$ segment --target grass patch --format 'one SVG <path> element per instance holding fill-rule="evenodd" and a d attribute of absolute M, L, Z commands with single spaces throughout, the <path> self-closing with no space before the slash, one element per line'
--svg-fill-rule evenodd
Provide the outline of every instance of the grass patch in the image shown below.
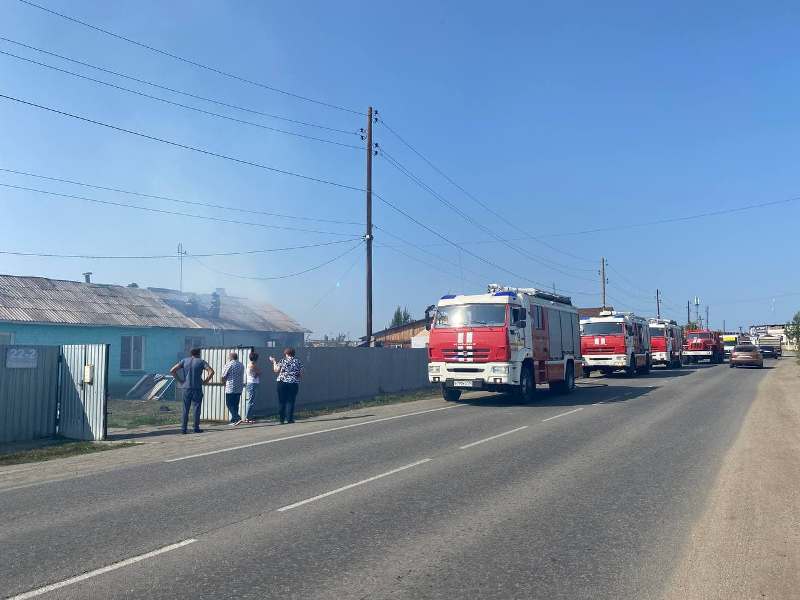
<path fill-rule="evenodd" d="M 138 445 L 137 442 L 104 443 L 85 441 L 71 441 L 63 440 L 43 447 L 4 454 L 0 454 L 0 466 L 4 466 L 35 462 L 40 462 L 60 458 L 99 452 Z"/>
<path fill-rule="evenodd" d="M 124 428 L 128 429 L 146 426 L 175 425 L 180 423 L 182 407 L 176 402 L 165 403 L 154 401 L 122 400 L 111 399 L 109 403 L 108 428 Z M 170 410 L 166 412 L 161 410 L 162 405 Z"/>
<path fill-rule="evenodd" d="M 433 387 L 407 392 L 392 394 L 382 394 L 346 405 L 331 407 L 323 407 L 312 409 L 297 410 L 295 413 L 296 418 L 308 418 L 336 413 L 377 406 L 410 402 L 426 399 L 436 396 L 438 388 Z"/>

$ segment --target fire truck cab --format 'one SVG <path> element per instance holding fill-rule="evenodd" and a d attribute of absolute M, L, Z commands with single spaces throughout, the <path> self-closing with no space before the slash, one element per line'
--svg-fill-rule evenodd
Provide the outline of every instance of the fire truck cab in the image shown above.
<path fill-rule="evenodd" d="M 557 392 L 568 393 L 574 389 L 576 376 L 582 373 L 578 313 L 568 297 L 529 288 L 509 288 L 492 283 L 485 294 L 469 295 L 445 295 L 438 302 L 431 326 L 429 341 L 429 382 L 441 385 L 443 396 L 447 401 L 457 401 L 463 391 L 480 390 L 513 392 L 527 402 L 533 399 L 537 384 L 547 383 Z"/>
<path fill-rule="evenodd" d="M 653 365 L 661 364 L 669 368 L 680 368 L 683 360 L 682 355 L 683 346 L 682 333 L 682 329 L 674 320 L 670 320 L 651 318 L 649 321 L 649 329 L 651 341 L 651 361 Z"/>
<path fill-rule="evenodd" d="M 634 314 L 614 311 L 603 311 L 596 317 L 589 317 L 581 320 L 581 351 L 585 361 L 584 376 L 588 377 L 593 369 L 607 374 L 617 370 L 624 370 L 629 377 L 641 373 L 648 373 L 652 364 L 650 334 L 647 320 Z"/>
<path fill-rule="evenodd" d="M 702 360 L 707 360 L 713 364 L 724 363 L 724 350 L 722 340 L 719 332 L 706 329 L 702 330 L 691 330 L 686 332 L 686 339 L 684 343 L 683 355 L 692 363 L 696 363 Z"/>

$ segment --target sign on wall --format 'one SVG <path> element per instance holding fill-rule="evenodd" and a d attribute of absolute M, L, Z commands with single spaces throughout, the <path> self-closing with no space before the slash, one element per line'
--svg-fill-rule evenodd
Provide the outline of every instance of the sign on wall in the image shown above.
<path fill-rule="evenodd" d="M 10 369 L 21 368 L 36 368 L 38 363 L 38 350 L 34 348 L 27 348 L 16 347 L 12 348 L 7 348 L 5 366 Z"/>

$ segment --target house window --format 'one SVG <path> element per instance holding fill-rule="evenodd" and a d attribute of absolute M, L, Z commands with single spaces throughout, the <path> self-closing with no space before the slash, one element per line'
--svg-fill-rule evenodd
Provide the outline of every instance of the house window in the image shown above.
<path fill-rule="evenodd" d="M 274 340 L 266 340 L 265 343 L 265 347 L 270 348 L 275 348 L 276 346 L 276 341 Z"/>
<path fill-rule="evenodd" d="M 120 370 L 125 371 L 143 371 L 143 336 L 121 336 Z"/>
<path fill-rule="evenodd" d="M 0 332 L 0 345 L 9 345 L 13 344 L 14 334 L 9 332 L 6 333 Z"/>
<path fill-rule="evenodd" d="M 185 336 L 184 351 L 184 356 L 188 356 L 191 349 L 196 348 L 202 348 L 204 345 L 204 339 L 205 338 L 201 337 Z"/>

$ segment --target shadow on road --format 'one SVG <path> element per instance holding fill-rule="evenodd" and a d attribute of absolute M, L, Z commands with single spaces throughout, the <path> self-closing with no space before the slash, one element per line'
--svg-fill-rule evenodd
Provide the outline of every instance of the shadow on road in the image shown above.
<path fill-rule="evenodd" d="M 587 383 L 583 380 L 571 394 L 566 395 L 553 392 L 545 388 L 538 388 L 533 402 L 524 402 L 510 394 L 502 394 L 486 395 L 475 398 L 463 398 L 458 402 L 474 406 L 488 407 L 551 406 L 573 407 L 589 405 L 599 402 L 610 403 L 627 401 L 644 395 L 661 386 L 632 386 L 610 385 L 601 381 Z"/>

